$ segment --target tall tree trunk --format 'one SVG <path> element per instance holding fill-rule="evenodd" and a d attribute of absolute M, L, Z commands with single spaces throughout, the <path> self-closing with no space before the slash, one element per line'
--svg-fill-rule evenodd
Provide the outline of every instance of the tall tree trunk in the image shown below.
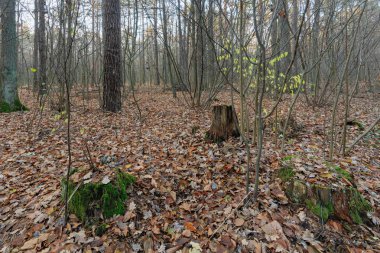
<path fill-rule="evenodd" d="M 279 0 L 279 7 L 278 18 L 279 22 L 278 23 L 279 35 L 278 40 L 279 38 L 279 52 L 282 53 L 288 52 L 288 56 L 284 58 L 280 65 L 280 72 L 284 74 L 285 74 L 286 71 L 290 63 L 291 48 L 290 37 L 290 31 L 288 17 L 288 5 L 286 0 Z"/>
<path fill-rule="evenodd" d="M 92 0 L 92 8 L 91 6 L 92 12 L 92 57 L 91 55 L 92 59 L 92 85 L 95 85 L 97 77 L 96 56 L 95 58 L 96 53 L 96 46 L 95 23 L 95 0 Z"/>
<path fill-rule="evenodd" d="M 39 74 L 39 95 L 40 99 L 46 93 L 47 75 L 46 70 L 47 52 L 45 28 L 45 9 L 46 1 L 44 0 L 39 0 L 39 6 L 38 4 L 39 10 L 39 42 L 39 70 L 38 68 Z"/>
<path fill-rule="evenodd" d="M 272 57 L 276 57 L 279 53 L 278 36 L 278 0 L 272 0 L 272 4 L 273 20 L 271 32 L 271 45 Z M 274 69 L 274 75 L 273 86 L 269 87 L 273 93 L 274 94 L 276 94 L 278 85 L 279 85 L 278 82 L 279 64 L 275 62 Z"/>
<path fill-rule="evenodd" d="M 2 20 L 1 33 L 2 39 L 1 43 L 2 63 L 2 87 L 0 86 L 1 95 L 0 100 L 0 111 L 11 111 L 23 109 L 20 105 L 17 89 L 17 45 L 16 22 L 16 0 L 10 0 L 8 1 L 2 1 L 1 6 Z"/>
<path fill-rule="evenodd" d="M 144 13 L 143 11 L 141 16 L 142 34 L 142 39 L 141 43 L 142 47 L 141 62 L 141 78 L 140 82 L 143 84 L 145 84 L 146 80 L 146 76 L 145 59 L 145 24 L 144 26 L 145 18 Z"/>
<path fill-rule="evenodd" d="M 121 48 L 121 20 L 120 0 L 103 0 L 103 25 L 104 47 L 104 55 L 103 98 L 103 109 L 112 112 L 117 112 L 121 110 L 121 87 L 122 83 Z"/>
<path fill-rule="evenodd" d="M 298 14 L 299 16 L 298 1 L 300 0 L 293 0 L 292 17 L 292 24 L 291 22 L 293 38 L 292 41 L 292 55 L 294 55 L 294 51 L 296 50 L 296 36 L 298 28 Z M 297 57 L 294 61 L 294 65 L 293 67 L 294 71 L 292 71 L 296 74 L 298 74 L 298 68 L 299 68 L 298 64 L 298 60 Z"/>
<path fill-rule="evenodd" d="M 318 43 L 318 39 L 320 31 L 320 16 L 321 2 L 320 0 L 316 0 L 314 3 L 314 22 L 312 28 L 312 35 L 311 48 L 312 52 L 311 56 L 313 65 L 317 64 L 311 73 L 312 77 L 311 76 L 311 81 L 314 85 L 314 94 L 315 100 L 318 96 L 319 84 L 319 68 L 320 64 L 316 62 L 318 57 L 319 47 Z"/>
<path fill-rule="evenodd" d="M 175 99 L 176 95 L 176 88 L 174 83 L 173 82 L 173 77 L 171 65 L 170 54 L 170 49 L 168 39 L 168 30 L 167 25 L 168 21 L 167 18 L 167 14 L 165 0 L 162 1 L 163 22 L 163 34 L 164 44 L 166 55 L 165 59 L 164 64 L 167 67 L 169 76 L 169 80 L 168 82 L 172 89 L 173 96 Z M 165 75 L 166 77 L 166 72 Z"/>
<path fill-rule="evenodd" d="M 159 67 L 158 64 L 158 26 L 157 21 L 158 23 L 157 16 L 157 10 L 158 6 L 157 1 L 159 0 L 155 0 L 154 3 L 154 10 L 153 14 L 154 22 L 154 57 L 155 65 L 154 63 L 155 73 L 154 84 L 156 85 L 160 85 Z"/>
<path fill-rule="evenodd" d="M 178 51 L 178 61 L 180 65 L 179 70 L 181 76 L 181 80 L 184 80 L 185 72 L 186 67 L 187 69 L 186 57 L 185 59 L 186 52 L 185 47 L 184 38 L 182 30 L 182 24 L 181 19 L 182 21 L 181 12 L 181 7 L 180 9 L 181 4 L 180 0 L 178 0 L 177 4 L 178 6 L 177 10 L 178 28 L 178 34 L 179 38 L 178 45 L 179 50 Z M 185 85 L 183 84 L 179 84 L 180 86 Z"/>
<path fill-rule="evenodd" d="M 35 7 L 34 12 L 34 38 L 33 57 L 33 67 L 32 71 L 33 75 L 33 90 L 35 93 L 38 89 L 38 79 L 39 81 L 38 72 L 39 74 L 38 67 L 38 61 L 39 63 L 38 55 L 38 40 L 39 42 L 38 33 L 39 35 L 38 26 L 38 0 L 35 0 L 34 3 Z"/>

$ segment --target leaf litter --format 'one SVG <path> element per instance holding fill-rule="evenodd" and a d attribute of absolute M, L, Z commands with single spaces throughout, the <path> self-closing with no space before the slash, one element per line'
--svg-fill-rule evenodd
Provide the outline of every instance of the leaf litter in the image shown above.
<path fill-rule="evenodd" d="M 296 108 L 296 117 L 304 127 L 301 134 L 287 142 L 285 154 L 281 154 L 272 141 L 265 142 L 258 202 L 246 207 L 239 205 L 245 197 L 246 150 L 241 140 L 230 140 L 221 145 L 209 143 L 204 140 L 204 135 L 211 123 L 209 111 L 195 110 L 187 108 L 166 94 L 145 93 L 138 94 L 144 118 L 142 123 L 137 117 L 136 108 L 127 102 L 122 113 L 114 115 L 101 112 L 93 101 L 87 105 L 89 111 L 77 110 L 73 112 L 72 134 L 73 167 L 79 171 L 72 176 L 76 181 L 108 183 L 116 167 L 136 176 L 138 181 L 129 192 L 125 215 L 106 220 L 108 230 L 101 236 L 96 236 L 94 227 L 85 227 L 74 215 L 70 215 L 69 223 L 63 228 L 61 192 L 61 180 L 65 173 L 67 165 L 65 122 L 54 116 L 58 113 L 46 109 L 42 114 L 40 124 L 37 109 L 22 113 L 0 114 L 0 154 L 0 250 L 7 253 L 13 250 L 47 252 L 74 252 L 82 250 L 86 252 L 309 252 L 327 252 L 343 248 L 349 252 L 376 252 L 379 248 L 380 187 L 379 128 L 363 141 L 346 157 L 338 156 L 329 165 L 325 162 L 327 154 L 326 138 L 319 130 L 328 116 L 324 109 L 304 110 L 305 103 L 297 103 Z M 343 184 L 350 187 L 350 181 L 341 181 L 334 165 L 353 174 L 359 191 L 369 200 L 374 210 L 369 216 L 374 226 L 347 224 L 337 220 L 329 220 L 325 225 L 307 209 L 290 203 L 275 176 L 285 157 L 290 157 L 297 177 L 310 183 Z M 370 125 L 373 112 L 359 105 L 363 102 L 353 99 L 352 111 L 357 119 L 365 125 Z M 89 147 L 92 160 L 98 171 L 92 172 L 83 147 L 85 141 Z M 29 94 L 23 91 L 22 96 L 30 108 L 37 108 Z M 361 133 L 354 127 L 349 127 L 349 141 Z M 268 136 L 273 137 L 270 129 L 266 129 Z M 228 97 L 223 95 L 220 100 L 228 101 Z M 193 133 L 194 125 L 200 130 Z M 255 150 L 253 145 L 251 149 L 254 158 Z M 267 107 L 272 102 L 266 101 Z"/>

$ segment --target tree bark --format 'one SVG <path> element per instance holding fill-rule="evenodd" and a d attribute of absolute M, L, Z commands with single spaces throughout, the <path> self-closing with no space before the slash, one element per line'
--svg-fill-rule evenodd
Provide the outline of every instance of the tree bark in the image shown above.
<path fill-rule="evenodd" d="M 155 73 L 154 84 L 156 85 L 160 85 L 159 67 L 158 64 L 158 36 L 157 13 L 157 8 L 158 8 L 157 4 L 157 0 L 155 0 L 154 9 L 154 48 L 154 57 L 155 65 L 154 63 Z"/>
<path fill-rule="evenodd" d="M 39 99 L 40 97 L 40 100 L 42 95 L 46 94 L 46 86 L 47 78 L 46 69 L 47 49 L 46 44 L 45 23 L 45 4 L 46 4 L 45 0 L 39 0 L 38 8 L 39 10 L 39 30 L 38 28 L 39 34 L 38 38 L 39 40 L 39 70 L 38 68 L 39 76 Z"/>
<path fill-rule="evenodd" d="M 38 57 L 38 39 L 39 41 L 38 34 L 39 34 L 38 29 L 38 0 L 35 0 L 34 21 L 34 39 L 33 58 L 33 68 L 34 68 L 32 72 L 33 74 L 33 90 L 36 92 L 38 89 L 38 64 L 39 60 Z"/>
<path fill-rule="evenodd" d="M 117 112 L 121 110 L 121 87 L 122 83 L 121 54 L 121 29 L 120 20 L 121 16 L 120 7 L 120 0 L 103 0 L 103 18 L 104 52 L 103 99 L 103 109 L 112 112 Z"/>
<path fill-rule="evenodd" d="M 15 13 L 16 4 L 16 0 L 10 0 L 8 1 L 2 1 L 1 6 L 2 20 L 1 33 L 2 39 L 1 43 L 2 65 L 2 87 L 0 87 L 1 95 L 0 99 L 1 105 L 0 109 L 4 109 L 7 111 L 12 111 L 22 109 L 17 105 L 20 105 L 18 96 L 17 87 L 17 52 L 16 17 Z M 8 108 L 3 108 L 4 104 Z"/>
<path fill-rule="evenodd" d="M 207 139 L 208 139 L 214 142 L 219 142 L 227 140 L 230 137 L 239 137 L 240 135 L 238 118 L 234 109 L 232 106 L 224 105 L 214 106 L 212 111 L 213 117 L 212 124 L 210 130 L 206 133 Z"/>

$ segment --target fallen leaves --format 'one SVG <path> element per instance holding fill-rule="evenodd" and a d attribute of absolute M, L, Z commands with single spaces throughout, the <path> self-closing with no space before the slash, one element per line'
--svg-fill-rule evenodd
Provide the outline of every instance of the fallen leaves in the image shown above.
<path fill-rule="evenodd" d="M 287 238 L 283 232 L 283 230 L 281 224 L 277 221 L 275 220 L 265 225 L 261 228 L 264 232 L 265 233 L 265 237 L 268 241 L 272 242 L 275 241 L 285 249 L 289 249 L 290 244 Z"/>
<path fill-rule="evenodd" d="M 267 138 L 263 160 L 263 168 L 260 180 L 258 202 L 247 207 L 240 208 L 239 204 L 245 195 L 244 185 L 246 165 L 245 146 L 238 140 L 231 140 L 220 145 L 205 143 L 203 137 L 210 124 L 209 114 L 185 108 L 164 94 L 156 95 L 139 94 L 143 111 L 150 113 L 143 125 L 138 125 L 135 108 L 131 106 L 120 116 L 106 115 L 91 107 L 89 113 L 73 112 L 73 167 L 78 168 L 79 173 L 73 175 L 78 182 L 88 183 L 94 181 L 108 184 L 115 167 L 138 176 L 139 180 L 130 193 L 125 214 L 108 220 L 109 230 L 101 237 L 94 237 L 92 229 L 85 230 L 82 225 L 71 216 L 65 232 L 54 229 L 63 224 L 58 214 L 62 208 L 60 180 L 67 165 L 67 157 L 64 128 L 54 121 L 50 111 L 44 112 L 40 127 L 49 131 L 34 140 L 35 129 L 30 130 L 32 137 L 21 127 L 31 120 L 33 111 L 18 115 L 0 115 L 0 121 L 6 125 L 6 129 L 0 129 L 0 201 L 0 233 L 5 235 L 4 242 L 6 247 L 36 251 L 52 251 L 58 248 L 64 252 L 70 252 L 83 248 L 87 252 L 95 252 L 110 248 L 113 252 L 134 251 L 159 252 L 183 252 L 198 253 L 203 251 L 222 252 L 273 252 L 302 250 L 312 252 L 320 252 L 323 247 L 332 246 L 327 241 L 320 243 L 316 235 L 321 225 L 318 220 L 305 209 L 290 205 L 279 180 L 274 176 L 281 166 L 281 159 L 287 156 L 294 162 L 296 177 L 309 182 L 331 182 L 352 185 L 350 181 L 343 179 L 324 162 L 324 140 L 321 135 L 310 134 L 310 130 L 319 126 L 321 109 L 316 108 L 311 118 L 309 110 L 297 110 L 297 116 L 306 126 L 303 134 L 290 145 L 286 144 L 286 154 L 279 156 L 278 149 Z M 372 202 L 375 207 L 380 205 L 378 160 L 374 154 L 374 149 L 364 149 L 358 146 L 351 157 L 346 158 L 340 162 L 338 157 L 334 163 L 346 171 L 355 173 L 356 185 Z M 356 233 L 354 228 L 350 233 L 339 221 L 329 220 L 325 226 L 328 238 L 342 238 L 351 243 L 349 236 L 356 237 L 361 245 L 367 244 L 369 248 L 379 242 L 372 238 L 379 230 Z M 98 172 L 91 171 L 83 154 L 82 135 L 86 136 Z M 378 208 L 369 219 L 375 224 L 379 224 Z M 195 134 L 191 134 L 191 125 L 196 125 L 200 128 Z M 361 246 L 347 247 L 353 252 L 358 252 Z M 119 245 L 124 239 L 128 244 Z"/>

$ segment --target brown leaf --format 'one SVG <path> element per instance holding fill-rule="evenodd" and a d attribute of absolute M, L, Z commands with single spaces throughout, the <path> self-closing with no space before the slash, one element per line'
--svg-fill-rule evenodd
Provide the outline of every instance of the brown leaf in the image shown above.
<path fill-rule="evenodd" d="M 27 250 L 34 249 L 39 240 L 39 238 L 35 238 L 31 239 L 25 242 L 23 246 L 22 245 L 21 250 Z"/>
<path fill-rule="evenodd" d="M 192 232 L 195 232 L 196 230 L 195 225 L 194 227 L 193 223 L 189 222 L 185 222 L 184 226 L 185 226 L 186 229 Z"/>
<path fill-rule="evenodd" d="M 144 252 L 147 253 L 153 253 L 154 251 L 154 245 L 153 241 L 151 237 L 147 237 L 147 239 L 146 237 L 143 243 Z"/>
<path fill-rule="evenodd" d="M 184 203 L 180 205 L 180 208 L 186 210 L 187 211 L 191 211 L 191 205 L 187 203 Z"/>
<path fill-rule="evenodd" d="M 183 231 L 182 234 L 182 235 L 186 237 L 190 237 L 191 235 L 191 231 L 187 229 Z"/>
<path fill-rule="evenodd" d="M 152 232 L 157 235 L 158 235 L 162 232 L 160 232 L 160 228 L 156 226 L 155 225 L 152 229 Z"/>
<path fill-rule="evenodd" d="M 243 219 L 239 218 L 237 218 L 237 220 L 236 218 L 234 222 L 235 226 L 239 227 L 243 225 L 245 221 Z"/>

